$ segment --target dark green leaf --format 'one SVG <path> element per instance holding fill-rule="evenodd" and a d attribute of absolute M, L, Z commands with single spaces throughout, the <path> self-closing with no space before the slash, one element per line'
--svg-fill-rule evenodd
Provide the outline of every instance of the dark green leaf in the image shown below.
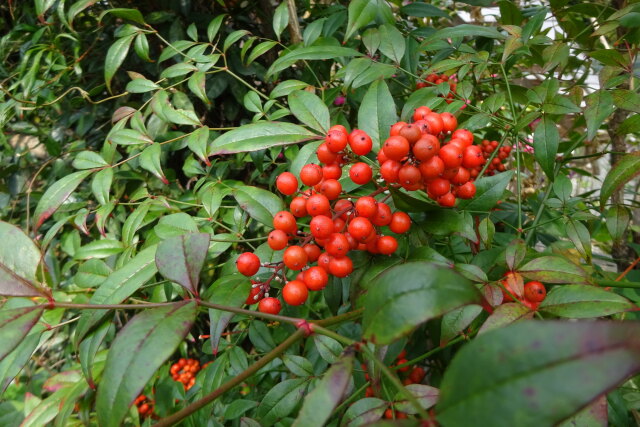
<path fill-rule="evenodd" d="M 383 141 L 389 137 L 390 127 L 398 120 L 395 103 L 386 83 L 382 80 L 378 80 L 370 86 L 362 101 L 362 103 L 358 111 L 358 128 L 365 131 L 373 139 L 373 150 L 376 151 L 382 146 Z"/>
<path fill-rule="evenodd" d="M 614 104 L 619 108 L 637 113 L 640 113 L 640 95 L 633 91 L 624 89 L 618 89 L 612 91 L 613 99 Z"/>
<path fill-rule="evenodd" d="M 316 135 L 303 127 L 294 124 L 282 122 L 260 122 L 242 126 L 226 133 L 214 140 L 211 155 L 216 155 L 255 151 L 277 146 L 294 144 L 316 138 Z"/>
<path fill-rule="evenodd" d="M 432 35 L 426 38 L 425 41 L 454 38 L 459 37 L 484 37 L 496 39 L 504 39 L 507 37 L 497 31 L 497 29 L 493 27 L 486 27 L 467 24 L 463 24 L 452 27 L 442 28 Z"/>
<path fill-rule="evenodd" d="M 102 322 L 96 329 L 83 339 L 79 346 L 78 352 L 78 356 L 80 360 L 82 371 L 88 384 L 94 385 L 93 367 L 95 358 L 97 353 L 105 338 L 111 331 L 115 330 L 115 326 L 109 322 Z"/>
<path fill-rule="evenodd" d="M 321 99 L 312 93 L 305 91 L 298 90 L 290 93 L 288 99 L 291 112 L 299 121 L 322 134 L 326 134 L 330 126 L 329 110 Z"/>
<path fill-rule="evenodd" d="M 515 303 L 506 303 L 499 305 L 484 323 L 478 332 L 480 334 L 490 331 L 490 330 L 500 328 L 519 321 L 532 318 L 534 313 L 527 307 L 522 304 L 513 302 Z"/>
<path fill-rule="evenodd" d="M 540 305 L 539 310 L 559 317 L 576 318 L 588 318 L 606 316 L 613 314 L 630 310 L 634 308 L 634 304 L 625 298 L 612 292 L 594 286 L 582 285 L 567 285 L 554 287 Z"/>
<path fill-rule="evenodd" d="M 332 338 L 322 335 L 317 334 L 313 336 L 313 340 L 320 355 L 325 361 L 332 364 L 336 362 L 342 352 L 343 348 L 339 342 Z"/>
<path fill-rule="evenodd" d="M 441 324 L 440 345 L 443 346 L 470 325 L 473 320 L 481 313 L 483 309 L 480 305 L 471 304 L 453 310 L 447 313 L 443 316 Z"/>
<path fill-rule="evenodd" d="M 464 347 L 457 353 L 445 374 L 441 388 L 441 398 L 435 411 L 442 426 L 478 425 L 527 427 L 531 426 L 554 425 L 570 416 L 599 396 L 640 370 L 640 325 L 630 322 L 587 322 L 573 323 L 554 321 L 545 322 L 526 321 L 493 331 L 479 337 Z"/>
<path fill-rule="evenodd" d="M 199 157 L 203 161 L 210 167 L 211 164 L 208 158 L 208 148 L 207 148 L 209 136 L 209 128 L 205 126 L 199 128 L 187 136 L 187 145 L 191 151 Z"/>
<path fill-rule="evenodd" d="M 273 15 L 273 28 L 277 38 L 280 40 L 280 36 L 282 32 L 287 26 L 289 22 L 289 14 L 287 2 L 282 2 L 276 9 Z"/>
<path fill-rule="evenodd" d="M 308 384 L 308 378 L 299 378 L 297 379 L 288 379 L 278 383 L 267 392 L 257 409 L 256 417 L 261 421 L 261 425 L 273 425 L 278 421 L 289 415 L 298 404 L 305 394 Z"/>
<path fill-rule="evenodd" d="M 367 295 L 363 322 L 366 338 L 380 344 L 387 344 L 407 333 L 420 324 L 463 305 L 477 302 L 480 296 L 476 289 L 467 279 L 450 269 L 423 262 L 410 262 L 389 269 L 379 276 Z"/>
<path fill-rule="evenodd" d="M 475 182 L 476 186 L 476 194 L 474 198 L 460 201 L 458 208 L 462 210 L 475 211 L 488 211 L 493 208 L 502 197 L 513 175 L 513 171 L 507 171 L 490 177 L 483 177 Z"/>
<path fill-rule="evenodd" d="M 216 17 L 210 21 L 207 28 L 207 32 L 208 42 L 212 42 L 215 37 L 216 36 L 223 21 L 226 15 L 223 14 Z"/>
<path fill-rule="evenodd" d="M 101 13 L 98 19 L 99 22 L 101 22 L 105 15 L 109 14 L 117 17 L 122 19 L 126 19 L 143 25 L 146 24 L 142 15 L 139 10 L 135 9 L 119 8 L 110 8 Z"/>
<path fill-rule="evenodd" d="M 419 2 L 412 2 L 400 8 L 400 12 L 407 15 L 417 17 L 442 17 L 449 18 L 448 14 L 442 10 L 430 4 Z"/>
<path fill-rule="evenodd" d="M 190 330 L 197 314 L 197 304 L 193 301 L 172 304 L 166 307 L 145 310 L 133 317 L 119 333 L 110 348 L 102 380 L 96 396 L 96 409 L 100 426 L 120 426 L 129 408 L 159 367 L 168 359 Z"/>
<path fill-rule="evenodd" d="M 302 356 L 285 354 L 282 358 L 285 365 L 294 375 L 301 376 L 313 376 L 314 374 L 313 367 L 310 361 Z"/>
<path fill-rule="evenodd" d="M 155 260 L 158 271 L 166 278 L 181 285 L 193 295 L 198 295 L 198 287 L 200 275 L 207 253 L 209 247 L 210 237 L 208 233 L 199 233 L 197 234 L 187 234 L 168 238 L 160 243 L 155 256 Z"/>
<path fill-rule="evenodd" d="M 614 240 L 618 240 L 622 238 L 630 222 L 630 216 L 629 211 L 624 205 L 614 205 L 610 208 L 609 208 L 605 215 L 606 226 L 611 236 Z"/>
<path fill-rule="evenodd" d="M 378 11 L 378 6 L 376 0 L 354 0 L 349 3 L 348 12 L 348 19 L 347 28 L 344 39 L 346 41 L 360 28 L 368 24 L 375 18 Z"/>
<path fill-rule="evenodd" d="M 289 67 L 295 63 L 302 60 L 316 60 L 333 59 L 341 57 L 346 57 L 361 56 L 361 53 L 353 49 L 339 46 L 321 45 L 315 45 L 317 46 L 301 47 L 286 53 L 275 61 L 267 71 L 267 76 L 270 76 L 283 70 Z"/>
<path fill-rule="evenodd" d="M 555 177 L 554 171 L 560 136 L 555 123 L 547 116 L 543 116 L 542 119 L 535 128 L 533 142 L 535 160 L 540 164 L 542 169 L 549 179 L 553 181 Z"/>
<path fill-rule="evenodd" d="M 607 201 L 614 193 L 618 191 L 628 182 L 640 174 L 640 151 L 635 151 L 624 156 L 611 168 L 602 184 L 600 191 L 600 209 L 604 210 Z"/>

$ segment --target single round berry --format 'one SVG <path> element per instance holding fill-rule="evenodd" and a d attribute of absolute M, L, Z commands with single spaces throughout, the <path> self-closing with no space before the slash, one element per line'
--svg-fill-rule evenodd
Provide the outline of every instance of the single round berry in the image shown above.
<path fill-rule="evenodd" d="M 323 178 L 323 179 L 327 180 L 328 179 L 338 179 L 341 177 L 342 173 L 342 168 L 336 163 L 330 163 L 332 164 L 328 164 L 322 168 Z"/>
<path fill-rule="evenodd" d="M 327 137 L 325 138 L 325 142 L 329 150 L 334 153 L 338 153 L 342 151 L 347 145 L 348 141 L 347 134 L 342 132 L 338 130 L 328 131 Z"/>
<path fill-rule="evenodd" d="M 371 221 L 374 225 L 379 226 L 385 226 L 389 225 L 392 220 L 392 213 L 390 207 L 386 203 L 378 203 L 378 208 L 376 214 Z"/>
<path fill-rule="evenodd" d="M 373 174 L 371 167 L 367 164 L 363 162 L 360 162 L 353 164 L 349 172 L 349 176 L 354 183 L 361 185 L 368 183 L 371 179 Z"/>
<path fill-rule="evenodd" d="M 319 161 L 324 164 L 329 164 L 333 163 L 337 160 L 338 156 L 337 154 L 330 151 L 326 143 L 321 143 L 316 151 L 316 153 Z"/>
<path fill-rule="evenodd" d="M 382 148 L 385 154 L 389 159 L 399 161 L 405 158 L 408 154 L 410 149 L 410 145 L 406 138 L 399 136 L 394 136 L 387 139 L 384 143 Z"/>
<path fill-rule="evenodd" d="M 422 382 L 426 374 L 425 370 L 421 367 L 414 367 L 409 375 L 409 377 L 414 384 L 418 384 Z"/>
<path fill-rule="evenodd" d="M 401 212 L 394 212 L 391 217 L 391 221 L 389 227 L 391 231 L 397 234 L 401 234 L 405 233 L 410 229 L 411 225 L 411 219 L 407 213 Z"/>
<path fill-rule="evenodd" d="M 462 185 L 466 183 L 470 180 L 470 173 L 466 168 L 462 167 L 457 169 L 458 170 L 456 174 L 451 178 L 451 183 L 455 185 Z"/>
<path fill-rule="evenodd" d="M 390 136 L 397 136 L 400 134 L 400 130 L 408 123 L 401 121 L 400 121 L 391 126 L 390 132 Z"/>
<path fill-rule="evenodd" d="M 297 191 L 298 187 L 298 181 L 296 177 L 292 173 L 288 172 L 284 172 L 280 174 L 276 180 L 276 186 L 281 193 L 285 195 L 292 195 Z"/>
<path fill-rule="evenodd" d="M 297 230 L 297 226 L 295 217 L 290 212 L 286 211 L 280 211 L 274 216 L 273 223 L 274 229 L 281 230 L 289 234 L 295 234 Z"/>
<path fill-rule="evenodd" d="M 416 109 L 413 116 L 414 121 L 422 120 L 427 114 L 431 113 L 431 109 L 425 106 L 421 106 Z"/>
<path fill-rule="evenodd" d="M 462 139 L 463 140 L 469 145 L 473 144 L 473 134 L 469 131 L 465 129 L 456 129 L 452 134 L 452 138 Z"/>
<path fill-rule="evenodd" d="M 364 242 L 373 230 L 373 226 L 369 220 L 369 219 L 362 217 L 356 217 L 349 223 L 348 227 L 348 231 L 353 238 L 360 242 Z"/>
<path fill-rule="evenodd" d="M 438 113 L 431 112 L 425 115 L 423 119 L 427 124 L 429 129 L 429 133 L 433 135 L 439 135 L 443 131 L 444 127 L 443 121 Z"/>
<path fill-rule="evenodd" d="M 448 193 L 438 197 L 437 200 L 438 204 L 443 207 L 452 207 L 455 205 L 456 197 L 450 192 Z"/>
<path fill-rule="evenodd" d="M 317 261 L 322 252 L 321 250 L 317 245 L 313 244 L 304 244 L 303 248 L 307 255 L 308 261 L 312 263 L 313 262 Z"/>
<path fill-rule="evenodd" d="M 291 202 L 289 207 L 291 212 L 294 216 L 299 218 L 303 217 L 307 215 L 306 204 L 307 200 L 302 197 L 294 197 Z"/>
<path fill-rule="evenodd" d="M 282 290 L 282 296 L 284 300 L 287 304 L 296 306 L 303 304 L 307 300 L 308 296 L 308 289 L 306 285 L 303 281 L 298 280 L 294 280 L 286 283 Z"/>
<path fill-rule="evenodd" d="M 531 302 L 536 303 L 540 303 L 545 299 L 546 295 L 546 288 L 541 282 L 537 281 L 532 281 L 524 284 L 524 295 L 525 299 Z"/>
<path fill-rule="evenodd" d="M 338 198 L 342 191 L 342 186 L 338 180 L 334 179 L 325 179 L 319 186 L 319 192 L 327 197 L 328 200 L 334 200 Z"/>
<path fill-rule="evenodd" d="M 305 267 L 308 261 L 307 255 L 305 251 L 302 247 L 295 245 L 288 247 L 285 251 L 283 257 L 283 261 L 286 266 L 291 270 L 298 271 Z"/>
<path fill-rule="evenodd" d="M 398 135 L 403 137 L 411 144 L 415 143 L 422 135 L 420 128 L 412 124 L 407 124 L 401 128 Z"/>
<path fill-rule="evenodd" d="M 260 312 L 265 313 L 277 315 L 281 309 L 281 304 L 279 300 L 272 297 L 268 297 L 263 299 L 259 302 L 258 309 Z"/>
<path fill-rule="evenodd" d="M 394 183 L 398 182 L 398 175 L 399 171 L 402 166 L 400 162 L 393 160 L 387 160 L 381 165 L 380 169 L 380 173 L 383 179 L 388 183 Z"/>
<path fill-rule="evenodd" d="M 351 149 L 355 154 L 362 156 L 367 154 L 371 151 L 372 147 L 372 139 L 365 131 L 361 130 L 355 130 L 351 132 L 348 138 L 348 142 Z"/>
<path fill-rule="evenodd" d="M 398 244 L 397 240 L 392 236 L 381 236 L 377 241 L 377 249 L 379 253 L 385 255 L 389 255 L 393 253 L 397 250 Z"/>
<path fill-rule="evenodd" d="M 258 256 L 253 253 L 249 252 L 245 252 L 238 257 L 236 261 L 236 265 L 238 272 L 246 276 L 252 276 L 257 273 L 260 267 L 260 260 Z"/>
<path fill-rule="evenodd" d="M 347 256 L 342 257 L 334 257 L 330 260 L 329 265 L 329 272 L 333 275 L 337 277 L 343 278 L 348 276 L 353 270 L 353 265 L 352 260 Z"/>
<path fill-rule="evenodd" d="M 323 252 L 319 257 L 317 261 L 318 266 L 322 268 L 328 273 L 330 272 L 329 267 L 330 262 L 333 258 L 331 255 L 326 252 Z"/>
<path fill-rule="evenodd" d="M 449 193 L 451 185 L 449 181 L 443 178 L 436 178 L 428 183 L 427 188 L 428 192 L 438 197 Z"/>
<path fill-rule="evenodd" d="M 284 231 L 276 229 L 269 233 L 267 241 L 270 248 L 276 251 L 284 249 L 288 243 L 288 235 Z"/>
<path fill-rule="evenodd" d="M 358 215 L 362 217 L 369 218 L 373 217 L 377 212 L 377 201 L 373 197 L 369 196 L 363 196 L 358 199 L 355 204 L 356 211 Z"/>
<path fill-rule="evenodd" d="M 448 144 L 440 148 L 438 155 L 442 160 L 446 169 L 451 169 L 459 167 L 462 163 L 463 155 L 462 150 L 457 146 Z"/>
<path fill-rule="evenodd" d="M 422 137 L 416 142 L 412 148 L 412 152 L 417 159 L 422 162 L 426 161 L 437 155 L 440 149 L 440 144 L 439 140 L 435 136 L 427 134 Z"/>
<path fill-rule="evenodd" d="M 313 194 L 306 202 L 306 208 L 308 215 L 315 216 L 329 213 L 330 207 L 329 201 L 325 195 L 319 194 Z"/>
<path fill-rule="evenodd" d="M 457 127 L 457 118 L 450 113 L 446 112 L 440 114 L 443 124 L 443 131 L 449 133 L 454 131 Z"/>
<path fill-rule="evenodd" d="M 310 186 L 314 186 L 318 184 L 322 181 L 323 177 L 323 168 L 316 164 L 307 164 L 301 169 L 300 174 L 300 179 L 304 185 Z"/>
<path fill-rule="evenodd" d="M 328 281 L 328 276 L 327 271 L 323 268 L 318 266 L 314 266 L 305 271 L 304 280 L 305 284 L 309 290 L 313 291 L 322 290 L 327 285 Z"/>
<path fill-rule="evenodd" d="M 400 169 L 398 173 L 398 181 L 402 186 L 415 184 L 422 180 L 422 176 L 420 171 L 417 167 L 410 164 L 404 164 Z"/>
<path fill-rule="evenodd" d="M 338 124 L 329 128 L 328 132 L 335 131 L 336 131 L 340 132 L 344 134 L 348 134 L 348 132 L 345 126 Z"/>
<path fill-rule="evenodd" d="M 424 162 L 419 165 L 419 169 L 424 179 L 428 181 L 437 178 L 444 172 L 445 168 L 444 162 L 442 160 L 439 156 L 433 156 L 428 160 Z"/>
<path fill-rule="evenodd" d="M 325 246 L 325 250 L 331 255 L 335 257 L 345 256 L 351 248 L 350 244 L 348 240 L 344 234 L 340 233 L 333 233 L 329 238 L 327 243 Z"/>
<path fill-rule="evenodd" d="M 482 149 L 478 146 L 474 145 L 470 145 L 465 148 L 463 154 L 462 166 L 466 168 L 474 168 L 483 165 L 485 161 L 484 157 L 482 154 Z"/>
<path fill-rule="evenodd" d="M 314 238 L 320 239 L 324 239 L 330 236 L 334 231 L 334 224 L 333 220 L 329 217 L 325 215 L 316 215 L 310 222 L 310 230 Z"/>

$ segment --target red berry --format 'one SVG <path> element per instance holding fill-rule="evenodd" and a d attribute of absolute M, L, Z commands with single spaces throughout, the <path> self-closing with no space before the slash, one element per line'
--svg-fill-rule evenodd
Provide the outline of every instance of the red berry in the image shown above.
<path fill-rule="evenodd" d="M 287 304 L 296 306 L 303 304 L 307 300 L 308 296 L 308 289 L 306 285 L 303 281 L 298 280 L 294 280 L 286 283 L 282 290 L 282 296 L 284 300 Z"/>
<path fill-rule="evenodd" d="M 440 148 L 438 155 L 442 160 L 446 169 L 451 169 L 459 167 L 462 163 L 463 154 L 461 149 L 457 146 L 448 144 Z"/>
<path fill-rule="evenodd" d="M 441 178 L 437 178 L 427 183 L 427 188 L 429 193 L 437 197 L 447 194 L 450 190 L 450 183 L 448 180 Z"/>
<path fill-rule="evenodd" d="M 334 208 L 335 213 L 340 215 L 340 219 L 341 218 L 346 221 L 348 218 L 353 208 L 353 203 L 350 201 L 346 199 L 340 199 L 335 203 Z"/>
<path fill-rule="evenodd" d="M 444 125 L 439 113 L 432 112 L 427 114 L 423 117 L 423 121 L 427 122 L 429 133 L 433 135 L 439 135 L 443 131 Z"/>
<path fill-rule="evenodd" d="M 278 314 L 281 309 L 281 304 L 279 300 L 272 297 L 268 297 L 261 300 L 258 306 L 258 310 L 261 312 L 271 314 Z"/>
<path fill-rule="evenodd" d="M 383 179 L 388 183 L 394 183 L 398 182 L 398 175 L 399 171 L 402 166 L 400 162 L 393 160 L 388 160 L 382 164 L 380 168 L 380 173 Z"/>
<path fill-rule="evenodd" d="M 314 186 L 318 184 L 323 178 L 323 172 L 322 167 L 316 164 L 307 164 L 301 169 L 300 174 L 300 179 L 304 185 L 310 186 Z"/>
<path fill-rule="evenodd" d="M 356 217 L 349 223 L 348 227 L 348 231 L 353 238 L 360 242 L 364 242 L 373 230 L 373 226 L 369 220 L 369 219 L 362 217 Z"/>
<path fill-rule="evenodd" d="M 433 156 L 433 157 L 419 165 L 419 169 L 422 175 L 425 180 L 431 180 L 437 178 L 444 172 L 445 168 L 444 163 L 439 156 Z"/>
<path fill-rule="evenodd" d="M 458 129 L 453 132 L 452 137 L 453 138 L 461 139 L 467 143 L 467 145 L 469 145 L 473 144 L 473 134 L 469 131 L 465 129 Z"/>
<path fill-rule="evenodd" d="M 291 202 L 289 207 L 291 212 L 294 216 L 299 218 L 307 215 L 306 204 L 307 200 L 302 197 L 294 197 Z"/>
<path fill-rule="evenodd" d="M 298 182 L 296 177 L 292 173 L 288 172 L 283 172 L 285 173 L 280 174 L 276 180 L 276 186 L 281 193 L 285 195 L 292 195 L 297 191 L 298 187 Z"/>
<path fill-rule="evenodd" d="M 452 132 L 456 129 L 457 125 L 457 118 L 450 113 L 446 112 L 440 114 L 443 124 L 443 131 L 446 132 Z"/>
<path fill-rule="evenodd" d="M 426 161 L 430 159 L 439 152 L 440 148 L 440 144 L 439 140 L 435 136 L 427 134 L 425 135 L 416 142 L 412 149 L 412 151 L 415 157 L 422 162 Z"/>
<path fill-rule="evenodd" d="M 463 156 L 462 166 L 466 168 L 474 168 L 483 165 L 485 161 L 484 157 L 482 154 L 482 149 L 478 146 L 474 145 L 470 145 L 464 149 Z"/>
<path fill-rule="evenodd" d="M 273 223 L 274 229 L 281 230 L 289 234 L 295 234 L 297 230 L 297 226 L 295 218 L 290 212 L 286 211 L 280 211 L 274 216 Z"/>
<path fill-rule="evenodd" d="M 457 188 L 456 192 L 456 196 L 461 199 L 469 199 L 473 198 L 476 192 L 476 188 L 474 182 L 469 181 L 463 185 Z"/>
<path fill-rule="evenodd" d="M 410 229 L 411 225 L 411 219 L 407 213 L 400 212 L 393 213 L 389 227 L 391 231 L 397 234 L 402 234 L 406 232 Z"/>
<path fill-rule="evenodd" d="M 525 299 L 531 302 L 536 303 L 540 303 L 545 299 L 546 295 L 546 291 L 545 287 L 541 282 L 537 281 L 532 281 L 524 284 L 524 295 Z"/>
<path fill-rule="evenodd" d="M 393 253 L 397 250 L 398 244 L 397 240 L 392 236 L 381 236 L 377 241 L 377 248 L 378 252 L 384 255 L 389 255 Z"/>
<path fill-rule="evenodd" d="M 320 249 L 317 245 L 313 244 L 307 244 L 303 246 L 303 248 L 307 255 L 308 261 L 312 263 L 313 262 L 314 262 L 318 259 L 321 254 L 321 250 Z"/>
<path fill-rule="evenodd" d="M 308 215 L 315 216 L 329 213 L 330 207 L 329 201 L 325 195 L 319 194 L 315 194 L 307 199 L 306 204 L 306 208 Z"/>
<path fill-rule="evenodd" d="M 269 247 L 274 250 L 282 250 L 287 246 L 288 242 L 288 235 L 284 231 L 276 229 L 270 232 L 267 239 Z"/>
<path fill-rule="evenodd" d="M 328 200 L 333 200 L 337 199 L 342 191 L 342 186 L 338 180 L 334 179 L 326 179 L 320 184 L 319 188 L 319 192 L 327 197 Z"/>
<path fill-rule="evenodd" d="M 258 256 L 253 253 L 249 252 L 242 253 L 237 259 L 236 264 L 237 270 L 242 274 L 246 276 L 252 276 L 257 273 L 260 267 L 260 260 Z"/>
<path fill-rule="evenodd" d="M 322 268 L 328 273 L 330 272 L 329 267 L 330 262 L 333 258 L 331 255 L 326 252 L 323 252 L 319 257 L 317 261 L 318 266 Z"/>
<path fill-rule="evenodd" d="M 407 123 L 402 121 L 400 121 L 391 126 L 390 132 L 390 136 L 398 136 L 400 131 Z"/>
<path fill-rule="evenodd" d="M 398 135 L 403 137 L 411 144 L 415 143 L 419 139 L 421 138 L 422 134 L 420 128 L 412 124 L 407 124 L 401 128 Z"/>
<path fill-rule="evenodd" d="M 377 201 L 373 197 L 367 196 L 363 196 L 358 199 L 355 204 L 356 211 L 358 215 L 362 217 L 369 218 L 373 217 L 377 212 Z"/>
<path fill-rule="evenodd" d="M 261 286 L 257 286 L 254 288 L 252 288 L 245 302 L 247 305 L 251 305 L 255 304 L 262 299 L 263 289 Z"/>
<path fill-rule="evenodd" d="M 327 137 L 325 139 L 325 143 L 327 144 L 327 148 L 332 152 L 337 153 L 341 151 L 346 147 L 348 142 L 347 138 L 347 134 L 342 132 L 338 130 L 328 131 Z"/>
<path fill-rule="evenodd" d="M 330 164 L 336 161 L 338 157 L 338 155 L 330 151 L 326 143 L 322 143 L 316 151 L 317 156 L 319 161 L 324 164 Z"/>
<path fill-rule="evenodd" d="M 370 166 L 363 162 L 358 162 L 352 166 L 349 172 L 350 177 L 353 182 L 360 185 L 363 185 L 367 183 L 371 180 L 373 174 L 372 170 Z"/>
<path fill-rule="evenodd" d="M 284 253 L 283 257 L 283 261 L 286 266 L 290 269 L 296 271 L 300 270 L 306 266 L 308 260 L 307 255 L 303 248 L 296 245 L 294 245 L 287 248 Z"/>
<path fill-rule="evenodd" d="M 421 106 L 416 109 L 413 116 L 414 121 L 422 120 L 427 114 L 431 113 L 431 109 L 425 106 Z"/>
<path fill-rule="evenodd" d="M 365 131 L 359 130 L 355 130 L 351 132 L 348 138 L 348 142 L 351 149 L 355 154 L 362 156 L 367 154 L 371 151 L 372 147 L 372 141 L 369 135 Z"/>
<path fill-rule="evenodd" d="M 453 207 L 455 204 L 456 199 L 452 192 L 450 192 L 446 194 L 438 197 L 437 200 L 438 204 L 443 207 Z"/>
<path fill-rule="evenodd" d="M 310 222 L 310 230 L 315 239 L 316 238 L 323 239 L 329 237 L 334 231 L 334 224 L 333 220 L 329 217 L 324 215 L 316 215 Z"/>
<path fill-rule="evenodd" d="M 409 185 L 409 186 L 419 182 L 423 179 L 420 171 L 417 167 L 410 164 L 404 164 L 400 169 L 398 173 L 398 181 L 403 187 Z"/>
<path fill-rule="evenodd" d="M 389 159 L 399 161 L 408 155 L 410 149 L 410 145 L 406 138 L 399 136 L 394 136 L 387 139 L 384 143 L 382 148 L 385 154 Z"/>
<path fill-rule="evenodd" d="M 341 177 L 342 173 L 342 168 L 336 163 L 330 163 L 332 164 L 328 164 L 322 168 L 323 177 L 325 180 L 330 179 L 338 179 Z"/>
<path fill-rule="evenodd" d="M 466 169 L 464 167 L 460 167 L 457 172 L 451 179 L 451 183 L 455 185 L 462 185 L 468 182 L 470 178 L 470 172 Z"/>
<path fill-rule="evenodd" d="M 424 369 L 420 367 L 414 367 L 410 374 L 409 373 L 409 377 L 413 383 L 417 384 L 422 382 L 424 378 L 426 373 Z"/>
<path fill-rule="evenodd" d="M 333 275 L 340 278 L 347 277 L 353 270 L 353 264 L 350 258 L 346 256 L 340 258 L 335 257 L 330 260 L 329 265 L 329 272 Z"/>
<path fill-rule="evenodd" d="M 328 276 L 327 271 L 323 268 L 318 266 L 314 266 L 305 271 L 304 281 L 308 289 L 314 291 L 321 290 L 327 285 L 328 281 Z"/>
<path fill-rule="evenodd" d="M 328 242 L 325 246 L 325 250 L 331 255 L 335 257 L 339 257 L 344 256 L 348 253 L 351 248 L 348 240 L 344 234 L 338 233 L 333 233 L 329 238 Z"/>
<path fill-rule="evenodd" d="M 389 225 L 392 219 L 392 215 L 390 207 L 386 203 L 378 203 L 378 208 L 375 216 L 371 220 L 372 223 L 377 226 L 384 226 Z"/>

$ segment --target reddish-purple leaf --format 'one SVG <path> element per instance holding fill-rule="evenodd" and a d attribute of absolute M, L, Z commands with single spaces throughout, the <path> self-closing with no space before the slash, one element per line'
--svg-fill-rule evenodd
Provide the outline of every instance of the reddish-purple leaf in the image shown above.
<path fill-rule="evenodd" d="M 422 408 L 428 409 L 436 404 L 439 398 L 440 393 L 439 389 L 427 385 L 417 384 L 410 384 L 405 387 L 416 399 Z M 398 392 L 395 397 L 394 408 L 399 411 L 410 414 L 415 414 L 418 412 L 411 402 L 404 398 L 404 393 Z"/>
<path fill-rule="evenodd" d="M 57 181 L 48 188 L 42 196 L 37 205 L 34 214 L 34 232 L 38 229 L 46 219 L 48 219 L 71 194 L 85 178 L 91 174 L 92 170 L 85 170 L 69 174 Z"/>
<path fill-rule="evenodd" d="M 48 296 L 47 290 L 42 289 L 35 285 L 37 272 L 41 257 L 40 251 L 33 241 L 19 228 L 14 225 L 0 221 L 0 236 L 2 236 L 2 245 L 0 245 L 0 295 L 29 297 L 40 296 Z"/>
<path fill-rule="evenodd" d="M 168 238 L 159 244 L 155 257 L 155 261 L 159 272 L 166 278 L 179 284 L 189 291 L 192 295 L 198 295 L 199 276 L 203 266 L 207 253 L 209 247 L 210 237 L 209 233 L 192 233 Z"/>
<path fill-rule="evenodd" d="M 17 308 L 0 310 L 0 361 L 2 361 L 24 338 L 39 319 L 44 309 L 40 307 L 31 306 Z"/>

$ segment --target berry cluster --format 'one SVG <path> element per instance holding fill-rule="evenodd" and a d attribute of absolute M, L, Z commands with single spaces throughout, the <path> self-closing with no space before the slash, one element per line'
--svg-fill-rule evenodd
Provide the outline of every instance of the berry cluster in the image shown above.
<path fill-rule="evenodd" d="M 277 314 L 281 308 L 280 302 L 275 298 L 268 296 L 271 280 L 284 268 L 299 272 L 294 280 L 287 281 L 282 290 L 282 298 L 289 305 L 301 305 L 307 300 L 309 291 L 320 291 L 327 285 L 330 275 L 343 278 L 353 271 L 353 264 L 347 253 L 353 250 L 360 250 L 375 254 L 390 255 L 396 251 L 398 243 L 394 235 L 384 235 L 381 227 L 387 227 L 392 233 L 399 234 L 407 232 L 411 225 L 411 218 L 404 212 L 392 212 L 390 207 L 382 200 L 374 198 L 388 188 L 382 187 L 370 194 L 356 199 L 344 198 L 340 181 L 343 166 L 350 163 L 349 176 L 354 183 L 361 185 L 369 183 L 373 177 L 373 169 L 366 163 L 358 160 L 358 156 L 366 156 L 372 150 L 372 140 L 366 132 L 356 129 L 349 134 L 344 126 L 336 125 L 329 130 L 324 142 L 318 148 L 316 153 L 320 164 L 307 164 L 301 169 L 299 179 L 290 172 L 281 173 L 276 180 L 276 187 L 283 195 L 292 196 L 288 211 L 277 212 L 273 220 L 274 229 L 268 236 L 268 244 L 272 250 L 284 250 L 282 263 L 262 265 L 275 269 L 273 277 L 262 283 L 254 281 L 247 303 L 252 304 L 259 301 L 258 309 L 263 312 Z M 236 263 L 239 272 L 250 277 L 256 274 L 261 266 L 260 259 L 254 253 L 246 252 L 239 256 Z M 309 232 L 299 232 L 297 221 L 309 217 Z M 308 189 L 300 189 L 300 182 Z"/>
<path fill-rule="evenodd" d="M 511 152 L 511 146 L 503 146 L 498 149 L 498 153 L 492 160 L 486 170 L 486 175 L 492 176 L 497 172 L 503 172 L 507 169 L 505 164 Z M 483 140 L 481 144 L 482 152 L 485 162 L 472 171 L 472 177 L 477 176 L 488 159 L 498 147 L 499 143 L 496 141 Z"/>
<path fill-rule="evenodd" d="M 180 382 L 183 384 L 185 390 L 189 390 L 195 383 L 195 377 L 198 371 L 201 369 L 199 361 L 195 359 L 189 359 L 181 358 L 179 361 L 173 364 L 170 369 L 170 373 L 173 380 Z"/>
<path fill-rule="evenodd" d="M 135 399 L 134 403 L 137 407 L 139 415 L 143 418 L 148 418 L 154 416 L 154 401 L 149 399 L 148 397 L 142 394 Z"/>
<path fill-rule="evenodd" d="M 432 73 L 427 76 L 424 80 L 417 83 L 416 86 L 417 89 L 440 84 L 446 82 L 448 82 L 450 89 L 449 93 L 445 96 L 441 96 L 446 99 L 447 104 L 452 102 L 456 92 L 457 86 L 456 82 L 451 79 L 448 75 L 444 74 L 439 75 Z"/>
<path fill-rule="evenodd" d="M 377 157 L 382 178 L 389 184 L 397 183 L 408 191 L 426 190 L 428 196 L 444 207 L 454 207 L 457 198 L 470 199 L 475 195 L 476 189 L 473 179 L 472 172 L 485 163 L 482 147 L 473 144 L 473 134 L 465 129 L 457 129 L 457 118 L 449 113 L 434 113 L 427 107 L 423 106 L 416 109 L 413 116 L 414 123 L 398 122 L 391 127 L 390 136 L 384 143 Z"/>
<path fill-rule="evenodd" d="M 540 281 L 532 281 L 524 283 L 522 296 L 515 289 L 519 289 L 518 282 L 522 285 L 523 278 L 518 272 L 508 272 L 504 274 L 504 278 L 501 282 L 503 286 L 503 302 L 514 302 L 512 295 L 523 304 L 532 310 L 536 310 L 541 302 L 546 298 L 546 288 Z"/>

